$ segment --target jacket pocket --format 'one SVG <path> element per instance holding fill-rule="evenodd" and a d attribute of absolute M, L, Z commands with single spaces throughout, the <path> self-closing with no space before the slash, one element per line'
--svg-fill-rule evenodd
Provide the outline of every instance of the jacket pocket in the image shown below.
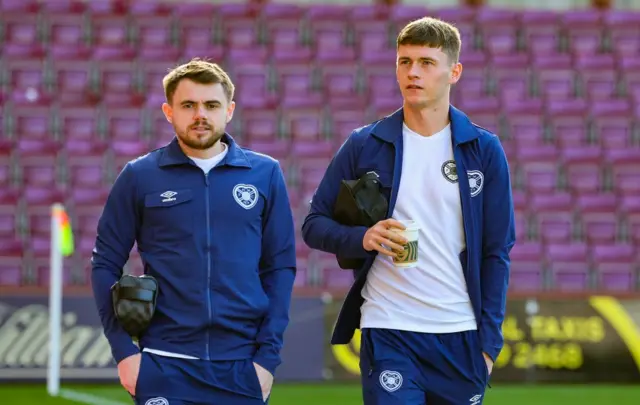
<path fill-rule="evenodd" d="M 165 242 L 182 240 L 193 235 L 194 212 L 193 195 L 192 190 L 188 189 L 180 189 L 176 190 L 146 194 L 144 202 L 143 228 L 149 228 L 152 232 L 151 236 L 154 240 Z"/>
<path fill-rule="evenodd" d="M 365 328 L 365 329 L 361 331 L 361 342 L 360 359 L 360 363 L 361 373 L 365 376 L 370 376 L 375 370 L 375 352 L 372 338 L 370 329 Z"/>

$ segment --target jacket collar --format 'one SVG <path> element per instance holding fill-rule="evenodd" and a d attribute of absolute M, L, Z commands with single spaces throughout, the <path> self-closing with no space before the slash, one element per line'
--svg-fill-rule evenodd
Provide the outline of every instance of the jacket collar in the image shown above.
<path fill-rule="evenodd" d="M 220 140 L 227 145 L 228 149 L 227 154 L 221 164 L 238 167 L 246 167 L 250 169 L 251 165 L 244 151 L 240 148 L 229 134 L 225 133 Z M 163 152 L 159 159 L 159 165 L 162 167 L 167 166 L 187 164 L 192 164 L 192 160 L 184 154 L 175 136 L 172 141 L 165 147 Z"/>
<path fill-rule="evenodd" d="M 463 112 L 451 105 L 450 104 L 449 113 L 451 122 L 452 136 L 454 144 L 456 145 L 472 141 L 478 137 L 480 133 Z M 371 134 L 386 142 L 393 143 L 402 133 L 404 117 L 402 107 L 390 115 L 378 121 L 371 130 Z"/>

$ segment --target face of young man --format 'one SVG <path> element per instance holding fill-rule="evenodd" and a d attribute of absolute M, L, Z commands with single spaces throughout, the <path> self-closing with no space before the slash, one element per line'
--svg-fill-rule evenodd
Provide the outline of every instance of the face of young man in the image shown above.
<path fill-rule="evenodd" d="M 408 106 L 416 108 L 423 108 L 436 105 L 450 92 L 450 86 L 459 80 L 463 66 L 459 63 L 452 63 L 447 55 L 441 49 L 418 45 L 400 45 L 397 51 L 396 77 L 404 100 Z"/>
<path fill-rule="evenodd" d="M 212 84 L 201 84 L 188 79 L 184 79 L 179 82 L 174 93 L 171 105 L 163 104 L 163 111 L 167 119 L 171 123 L 182 146 L 192 150 L 206 150 L 212 148 L 224 134 L 227 123 L 231 120 L 235 106 L 234 102 L 228 100 L 220 83 Z"/>

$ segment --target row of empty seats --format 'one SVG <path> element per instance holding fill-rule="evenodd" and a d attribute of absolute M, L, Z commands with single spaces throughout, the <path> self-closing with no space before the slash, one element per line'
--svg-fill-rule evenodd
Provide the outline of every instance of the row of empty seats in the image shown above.
<path fill-rule="evenodd" d="M 28 2 L 12 11 L 4 10 L 3 53 L 8 56 L 45 55 L 48 49 L 41 44 L 51 45 L 50 50 L 55 57 L 95 58 L 103 60 L 153 57 L 169 59 L 190 53 L 229 47 L 233 51 L 243 47 L 264 52 L 265 48 L 285 50 L 295 49 L 304 52 L 310 48 L 330 60 L 335 51 L 343 51 L 340 57 L 373 54 L 390 48 L 397 33 L 406 22 L 428 15 L 439 17 L 456 24 L 461 32 L 465 49 L 484 49 L 494 54 L 506 54 L 525 49 L 537 54 L 568 50 L 579 55 L 611 50 L 621 54 L 640 53 L 639 27 L 640 14 L 623 10 L 606 11 L 590 10 L 568 11 L 560 14 L 552 12 L 462 8 L 432 9 L 426 7 L 402 5 L 346 6 L 342 5 L 236 4 L 164 4 L 157 2 L 125 2 L 87 2 L 87 8 L 69 2 L 70 6 L 39 10 Z M 190 52 L 181 52 L 188 47 Z"/>
<path fill-rule="evenodd" d="M 630 55 L 618 58 L 613 55 L 601 55 L 580 59 L 567 54 L 545 55 L 535 58 L 520 54 L 490 57 L 483 53 L 468 54 L 463 52 L 461 57 L 464 67 L 462 78 L 454 93 L 461 98 L 480 101 L 491 95 L 506 105 L 522 99 L 538 99 L 550 102 L 573 100 L 592 102 L 615 100 L 637 103 L 640 98 L 640 55 Z M 322 64 L 311 61 L 292 61 L 288 63 L 261 61 L 250 56 L 244 60 L 227 61 L 212 58 L 226 67 L 237 87 L 236 100 L 243 106 L 255 108 L 276 107 L 320 107 L 327 104 L 340 108 L 352 105 L 363 107 L 369 104 L 387 106 L 400 100 L 394 69 L 395 52 L 374 63 L 363 61 L 334 61 Z M 37 105 L 88 106 L 102 104 L 113 107 L 148 106 L 158 108 L 165 101 L 161 78 L 178 62 L 155 61 L 133 62 L 72 61 L 53 59 L 27 59 L 5 58 L 0 60 L 0 104 L 10 101 L 18 105 Z"/>

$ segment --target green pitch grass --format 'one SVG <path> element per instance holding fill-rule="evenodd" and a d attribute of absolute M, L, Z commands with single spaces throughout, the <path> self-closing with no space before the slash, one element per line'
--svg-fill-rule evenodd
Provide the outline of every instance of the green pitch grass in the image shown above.
<path fill-rule="evenodd" d="M 605 404 L 626 405 L 640 405 L 640 384 L 633 386 L 605 386 L 593 385 L 551 386 L 497 386 L 487 390 L 484 405 L 535 405 L 548 404 L 577 405 L 601 405 Z M 355 385 L 323 384 L 280 384 L 274 388 L 270 405 L 325 405 L 329 404 L 352 405 L 361 404 L 359 387 Z M 7 405 L 37 404 L 42 405 L 69 405 L 81 403 L 65 399 L 47 397 L 45 385 L 0 385 L 0 404 Z M 115 405 L 115 403 L 132 404 L 130 397 L 120 388 L 116 386 L 77 385 L 65 386 L 63 388 L 101 398 L 105 404 Z"/>

